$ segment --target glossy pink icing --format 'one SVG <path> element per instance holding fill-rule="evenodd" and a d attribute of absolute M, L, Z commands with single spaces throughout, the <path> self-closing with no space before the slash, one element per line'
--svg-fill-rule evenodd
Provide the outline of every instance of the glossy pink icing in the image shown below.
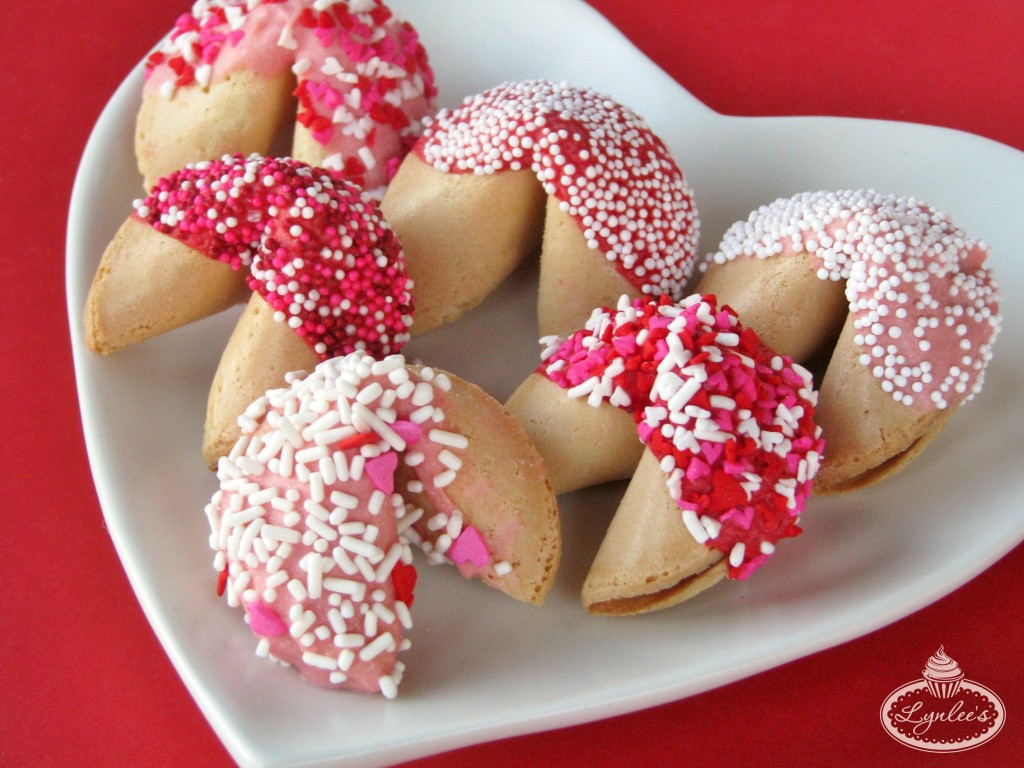
<path fill-rule="evenodd" d="M 664 144 L 635 112 L 590 89 L 538 80 L 503 84 L 467 100 L 457 109 L 441 111 L 414 149 L 420 158 L 442 172 L 489 174 L 506 170 L 533 169 L 548 195 L 554 195 L 583 232 L 590 248 L 602 252 L 628 281 L 645 294 L 677 296 L 689 278 L 696 260 L 699 222 L 691 188 Z"/>
<path fill-rule="evenodd" d="M 954 225 L 949 215 L 912 198 L 861 190 L 805 193 L 764 206 L 727 230 L 719 250 L 711 257 L 717 264 L 741 257 L 765 258 L 807 251 L 817 260 L 819 278 L 844 281 L 862 354 L 860 360 L 898 402 L 925 409 L 953 407 L 980 392 L 993 344 L 1001 324 L 998 286 L 986 264 L 987 246 Z"/>
<path fill-rule="evenodd" d="M 179 18 L 170 36 L 147 60 L 145 92 L 172 98 L 180 87 L 209 87 L 242 70 L 273 78 L 290 67 L 297 77 L 298 119 L 329 152 L 322 165 L 378 196 L 397 168 L 397 164 L 422 131 L 422 120 L 432 113 L 436 91 L 433 74 L 415 28 L 395 16 L 380 0 L 323 1 L 313 0 L 270 0 L 257 4 L 242 0 L 203 0 Z"/>
<path fill-rule="evenodd" d="M 824 445 L 813 415 L 817 399 L 809 372 L 765 346 L 752 329 L 744 328 L 730 308 L 719 309 L 714 296 L 692 295 L 676 305 L 666 297 L 621 301 L 616 310 L 597 309 L 584 328 L 567 339 L 549 337 L 537 371 L 565 390 L 570 398 L 584 398 L 595 408 L 606 402 L 629 412 L 637 423 L 639 438 L 660 462 L 670 494 L 681 509 L 682 523 L 696 540 L 727 555 L 730 577 L 743 579 L 764 563 L 779 539 L 799 535 L 798 519 L 810 494 Z"/>

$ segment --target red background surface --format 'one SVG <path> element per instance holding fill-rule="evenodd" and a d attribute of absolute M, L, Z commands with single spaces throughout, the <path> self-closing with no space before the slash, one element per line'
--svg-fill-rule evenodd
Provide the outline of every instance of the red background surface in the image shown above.
<path fill-rule="evenodd" d="M 94 494 L 81 434 L 66 325 L 63 273 L 65 221 L 73 175 L 91 127 L 114 88 L 185 7 L 183 0 L 66 0 L 57 5 L 11 2 L 0 8 L 0 196 L 0 230 L 5 234 L 0 332 L 4 383 L 0 447 L 4 542 L 0 612 L 0 765 L 227 766 L 232 762 L 190 698 L 152 634 L 121 570 Z M 871 635 L 703 695 L 603 722 L 471 747 L 409 764 L 421 768 L 491 765 L 677 766 L 696 763 L 743 765 L 1017 765 L 1024 756 L 1024 635 L 1021 631 L 1024 548 L 1020 546 L 982 575 L 940 602 Z M 592 0 L 595 6 L 692 93 L 719 112 L 747 115 L 824 114 L 905 120 L 963 129 L 1024 149 L 1024 4 L 1018 0 L 934 3 L 927 0 L 848 2 L 697 2 Z M 890 739 L 879 726 L 878 709 L 890 690 L 916 677 L 921 663 L 942 642 L 969 674 L 1001 695 L 1008 712 L 1007 725 L 995 740 L 969 753 L 940 756 L 914 752 Z"/>

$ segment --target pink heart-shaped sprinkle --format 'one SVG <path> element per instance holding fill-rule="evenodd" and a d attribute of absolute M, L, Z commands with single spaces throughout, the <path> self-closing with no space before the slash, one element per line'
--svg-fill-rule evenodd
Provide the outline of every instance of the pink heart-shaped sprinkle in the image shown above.
<path fill-rule="evenodd" d="M 733 411 L 721 410 L 715 414 L 714 420 L 719 429 L 727 433 L 730 433 L 734 431 Z"/>
<path fill-rule="evenodd" d="M 612 345 L 618 354 L 625 356 L 632 354 L 636 349 L 637 346 L 635 336 L 630 335 L 613 338 Z"/>
<path fill-rule="evenodd" d="M 705 389 L 715 393 L 727 392 L 729 389 L 728 381 L 725 375 L 720 371 L 714 371 L 708 378 L 705 384 Z"/>
<path fill-rule="evenodd" d="M 256 601 L 246 605 L 251 630 L 258 635 L 270 638 L 276 638 L 288 632 L 287 627 L 278 615 L 272 609 L 260 602 Z"/>
<path fill-rule="evenodd" d="M 325 146 L 329 143 L 333 133 L 333 129 L 329 127 L 321 130 L 314 130 L 312 133 L 314 139 L 320 144 Z"/>
<path fill-rule="evenodd" d="M 453 562 L 457 564 L 470 563 L 475 566 L 482 567 L 488 565 L 491 559 L 490 553 L 480 533 L 474 526 L 470 525 L 464 529 L 457 539 L 453 543 L 449 551 L 449 555 Z"/>
<path fill-rule="evenodd" d="M 701 452 L 702 454 L 709 464 L 714 464 L 718 461 L 722 454 L 724 449 L 723 444 L 716 442 L 704 441 L 701 445 Z"/>
<path fill-rule="evenodd" d="M 799 467 L 800 455 L 796 453 L 789 453 L 786 457 L 786 461 L 787 471 L 791 474 L 796 474 Z"/>
<path fill-rule="evenodd" d="M 767 556 L 760 554 L 744 562 L 730 574 L 736 579 L 742 581 L 747 579 L 750 575 L 767 561 Z"/>
<path fill-rule="evenodd" d="M 731 510 L 731 518 L 734 523 L 745 530 L 750 530 L 754 517 L 754 508 L 749 507 L 739 508 Z"/>
<path fill-rule="evenodd" d="M 325 82 L 317 80 L 307 80 L 305 85 L 307 93 L 315 100 L 321 100 L 328 86 Z"/>
<path fill-rule="evenodd" d="M 396 155 L 387 160 L 386 165 L 386 178 L 389 183 L 394 177 L 402 161 Z"/>
<path fill-rule="evenodd" d="M 334 28 L 320 27 L 314 28 L 314 33 L 323 47 L 328 48 L 332 46 L 335 38 L 335 32 Z"/>
<path fill-rule="evenodd" d="M 204 63 L 208 64 L 212 64 L 217 57 L 220 49 L 220 46 L 215 43 L 209 43 L 204 45 L 201 53 L 201 57 Z"/>
<path fill-rule="evenodd" d="M 414 422 L 406 420 L 399 420 L 390 425 L 393 431 L 399 435 L 405 442 L 408 447 L 414 445 L 422 438 L 422 427 Z"/>
<path fill-rule="evenodd" d="M 393 450 L 366 461 L 364 471 L 376 489 L 390 495 L 394 490 L 394 476 L 398 463 L 398 456 Z"/>
<path fill-rule="evenodd" d="M 738 479 L 745 472 L 752 470 L 752 465 L 746 458 L 741 457 L 734 461 L 725 460 L 722 464 L 722 468 L 730 475 Z"/>
<path fill-rule="evenodd" d="M 710 475 L 710 468 L 707 463 L 696 457 L 693 457 L 688 464 L 686 470 L 686 477 L 688 481 L 695 482 Z"/>

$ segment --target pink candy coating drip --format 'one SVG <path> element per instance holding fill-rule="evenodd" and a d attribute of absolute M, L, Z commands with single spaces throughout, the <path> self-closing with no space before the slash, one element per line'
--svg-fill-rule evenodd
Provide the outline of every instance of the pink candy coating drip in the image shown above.
<path fill-rule="evenodd" d="M 332 151 L 322 165 L 367 190 L 381 190 L 393 175 L 394 163 L 404 156 L 421 133 L 424 119 L 431 114 L 437 91 L 428 58 L 415 29 L 378 0 L 319 2 L 312 0 L 265 0 L 257 5 L 246 0 L 202 0 L 178 19 L 167 41 L 149 56 L 146 63 L 147 90 L 157 89 L 170 99 L 180 87 L 206 87 L 242 70 L 273 78 L 290 66 L 297 78 L 298 122 L 307 128 L 315 140 Z"/>
<path fill-rule="evenodd" d="M 408 340 L 412 316 L 412 300 L 400 245 L 373 202 L 348 183 L 297 161 L 234 155 L 216 161 L 193 164 L 160 180 L 146 198 L 135 203 L 135 217 L 207 256 L 226 263 L 235 269 L 250 268 L 249 284 L 275 311 L 275 317 L 293 328 L 322 359 L 363 348 L 381 356 L 397 350 Z"/>
<path fill-rule="evenodd" d="M 638 433 L 664 469 L 669 492 L 682 511 L 682 521 L 695 539 L 728 555 L 730 577 L 744 579 L 765 561 L 779 539 L 799 534 L 798 519 L 806 504 L 824 446 L 813 416 L 817 398 L 808 372 L 765 346 L 752 329 L 744 328 L 730 308 L 719 309 L 715 297 L 694 295 L 675 305 L 669 299 L 621 301 L 617 310 L 597 310 L 583 329 L 567 339 L 550 339 L 538 372 L 566 390 L 569 397 L 585 397 L 594 408 L 606 402 L 629 411 L 638 425 Z"/>
<path fill-rule="evenodd" d="M 953 407 L 973 397 L 981 388 L 994 341 L 1001 325 L 998 286 L 986 262 L 987 246 L 954 225 L 948 213 L 940 212 L 913 198 L 862 190 L 804 193 L 764 206 L 728 229 L 718 252 L 711 257 L 717 264 L 741 257 L 765 258 L 807 251 L 815 256 L 820 279 L 844 280 L 857 334 L 855 340 L 862 352 L 860 359 L 897 402 L 925 409 Z"/>
<path fill-rule="evenodd" d="M 562 209 L 574 219 L 587 240 L 589 247 L 606 255 L 626 279 L 644 293 L 677 295 L 690 277 L 696 260 L 699 222 L 691 188 L 667 149 L 637 114 L 593 90 L 539 80 L 503 84 L 467 100 L 460 108 L 442 111 L 413 150 L 425 161 L 442 172 L 488 174 L 506 170 L 533 169 L 549 195 L 557 196 Z"/>

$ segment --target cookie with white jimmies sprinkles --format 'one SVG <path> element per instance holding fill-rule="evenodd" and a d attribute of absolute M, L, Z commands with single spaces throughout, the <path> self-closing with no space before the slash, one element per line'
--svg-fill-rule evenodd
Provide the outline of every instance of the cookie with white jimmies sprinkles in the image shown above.
<path fill-rule="evenodd" d="M 911 197 L 862 190 L 806 193 L 765 205 L 729 229 L 698 288 L 735 308 L 766 340 L 782 352 L 805 361 L 813 357 L 830 359 L 821 385 L 818 415 L 829 448 L 814 490 L 824 493 L 852 490 L 880 480 L 906 466 L 941 429 L 953 412 L 980 391 L 1001 321 L 998 286 L 987 264 L 987 245 L 956 226 L 949 215 Z"/>
<path fill-rule="evenodd" d="M 404 668 L 397 655 L 409 645 L 416 571 L 410 546 L 424 550 L 430 563 L 451 563 L 464 574 L 524 602 L 541 603 L 555 578 L 561 549 L 556 504 L 541 460 L 520 427 L 497 402 L 471 384 L 432 368 L 408 365 L 399 354 L 376 360 L 363 351 L 323 362 L 307 375 L 291 374 L 289 384 L 256 400 L 242 417 L 243 435 L 217 468 L 221 484 L 207 508 L 220 587 L 230 605 L 243 607 L 251 631 L 257 636 L 257 653 L 297 667 L 303 677 L 316 685 L 395 695 Z"/>

